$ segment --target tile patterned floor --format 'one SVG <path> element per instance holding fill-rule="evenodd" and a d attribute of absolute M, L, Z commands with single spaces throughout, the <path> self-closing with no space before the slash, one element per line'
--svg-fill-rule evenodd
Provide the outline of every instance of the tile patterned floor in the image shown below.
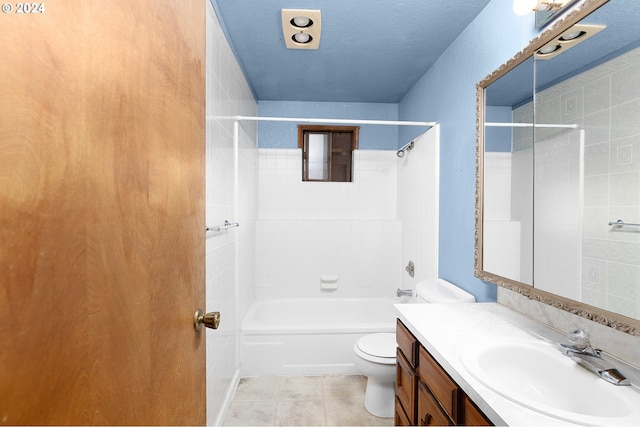
<path fill-rule="evenodd" d="M 224 421 L 224 426 L 393 426 L 393 418 L 378 418 L 368 413 L 364 407 L 364 393 L 366 385 L 366 376 L 331 376 L 260 377 L 241 379 Z"/>

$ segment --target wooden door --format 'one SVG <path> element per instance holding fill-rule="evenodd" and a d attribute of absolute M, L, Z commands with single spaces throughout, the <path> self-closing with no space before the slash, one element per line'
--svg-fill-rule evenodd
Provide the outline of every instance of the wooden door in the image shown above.
<path fill-rule="evenodd" d="M 205 335 L 193 329 L 192 317 L 196 308 L 204 306 L 204 192 L 205 0 L 43 0 L 44 9 L 33 13 L 17 13 L 15 2 L 0 15 L 0 424 L 127 424 L 200 425 L 205 423 Z"/>

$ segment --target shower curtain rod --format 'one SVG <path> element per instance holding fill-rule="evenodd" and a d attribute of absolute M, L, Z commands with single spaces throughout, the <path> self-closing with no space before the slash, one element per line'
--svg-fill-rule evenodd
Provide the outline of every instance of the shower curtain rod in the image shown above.
<path fill-rule="evenodd" d="M 314 118 L 301 118 L 279 117 L 266 117 L 244 116 L 236 116 L 231 118 L 233 118 L 237 121 L 270 121 L 293 122 L 313 123 L 340 124 L 358 124 L 381 125 L 413 126 L 427 126 L 432 127 L 436 125 L 436 122 L 408 121 L 371 120 L 362 120 L 336 119 Z"/>
<path fill-rule="evenodd" d="M 577 129 L 579 125 L 575 124 L 543 124 L 535 123 L 537 124 L 530 123 L 526 123 L 494 122 L 485 122 L 485 127 L 528 127 L 551 128 L 556 128 Z"/>

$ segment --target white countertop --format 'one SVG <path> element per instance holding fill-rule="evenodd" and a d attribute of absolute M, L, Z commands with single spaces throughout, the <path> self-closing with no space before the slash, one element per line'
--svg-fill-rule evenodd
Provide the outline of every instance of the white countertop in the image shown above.
<path fill-rule="evenodd" d="M 518 404 L 496 393 L 479 382 L 465 369 L 460 356 L 465 344 L 471 342 L 479 337 L 500 338 L 543 339 L 558 343 L 566 342 L 563 335 L 507 307 L 497 303 L 474 303 L 470 304 L 394 304 L 399 314 L 399 318 L 465 392 L 495 425 L 506 425 L 525 426 L 576 425 L 535 411 Z"/>

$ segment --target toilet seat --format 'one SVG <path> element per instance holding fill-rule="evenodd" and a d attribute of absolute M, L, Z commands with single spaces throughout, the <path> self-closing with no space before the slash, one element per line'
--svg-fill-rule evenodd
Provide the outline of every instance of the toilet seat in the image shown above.
<path fill-rule="evenodd" d="M 357 341 L 354 347 L 356 354 L 366 360 L 377 363 L 392 365 L 396 363 L 396 341 L 394 333 L 378 333 L 364 336 Z"/>

